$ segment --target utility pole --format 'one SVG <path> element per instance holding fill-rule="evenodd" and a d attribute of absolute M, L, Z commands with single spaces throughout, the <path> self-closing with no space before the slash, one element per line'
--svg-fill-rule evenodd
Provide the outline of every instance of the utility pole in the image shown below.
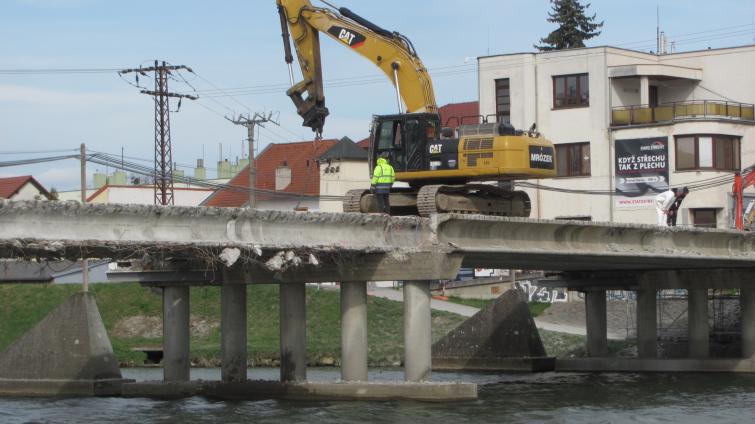
<path fill-rule="evenodd" d="M 80 148 L 80 181 L 81 201 L 82 205 L 86 203 L 86 148 L 84 143 L 81 143 Z M 89 281 L 88 270 L 88 258 L 82 258 L 82 292 L 88 292 L 88 285 Z"/>
<path fill-rule="evenodd" d="M 141 89 L 141 93 L 153 96 L 155 107 L 155 123 L 154 180 L 154 204 L 163 205 L 174 205 L 173 176 L 173 166 L 170 134 L 169 109 L 169 97 L 179 98 L 179 108 L 183 98 L 194 100 L 198 99 L 198 96 L 174 93 L 168 92 L 168 78 L 172 71 L 185 70 L 192 72 L 191 68 L 183 65 L 176 66 L 168 65 L 163 60 L 160 65 L 156 60 L 153 67 L 120 70 L 119 74 L 137 72 L 137 87 L 139 74 L 146 76 L 148 72 L 154 72 L 155 90 Z"/>
<path fill-rule="evenodd" d="M 256 187 L 256 167 L 254 153 L 254 131 L 256 126 L 258 125 L 264 128 L 264 123 L 271 122 L 276 125 L 280 125 L 276 121 L 272 120 L 272 111 L 267 114 L 268 115 L 257 113 L 252 117 L 240 115 L 235 119 L 226 116 L 225 118 L 229 121 L 237 125 L 243 126 L 247 128 L 248 138 L 249 160 L 249 208 L 256 208 L 256 195 L 255 191 Z"/>

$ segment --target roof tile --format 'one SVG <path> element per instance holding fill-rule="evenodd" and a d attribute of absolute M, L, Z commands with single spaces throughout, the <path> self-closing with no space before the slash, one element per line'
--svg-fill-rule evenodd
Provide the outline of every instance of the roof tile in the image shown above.
<path fill-rule="evenodd" d="M 291 170 L 291 181 L 289 185 L 279 192 L 319 196 L 320 180 L 319 166 L 316 159 L 339 141 L 331 138 L 332 140 L 308 141 L 280 144 L 271 143 L 256 158 L 256 189 L 275 191 L 275 181 L 276 169 L 281 166 L 288 166 Z M 246 191 L 224 188 L 217 191 L 204 202 L 203 206 L 228 207 L 242 207 L 248 200 L 248 195 Z M 228 185 L 246 190 L 249 186 L 248 165 L 227 183 Z M 258 192 L 257 200 L 268 200 L 272 197 Z"/>
<path fill-rule="evenodd" d="M 39 191 L 49 199 L 51 196 L 49 192 L 38 182 L 30 174 L 25 176 L 0 178 L 0 198 L 8 199 L 17 193 L 27 182 L 31 182 Z"/>

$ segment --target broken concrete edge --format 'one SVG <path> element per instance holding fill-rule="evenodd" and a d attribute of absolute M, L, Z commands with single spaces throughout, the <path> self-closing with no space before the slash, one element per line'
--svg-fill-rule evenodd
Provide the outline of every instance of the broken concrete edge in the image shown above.
<path fill-rule="evenodd" d="M 14 239 L 33 238 L 70 244 L 76 241 L 100 240 L 118 243 L 158 242 L 191 243 L 200 240 L 226 245 L 267 246 L 276 250 L 290 249 L 293 244 L 311 246 L 330 246 L 342 249 L 366 250 L 377 244 L 395 249 L 415 247 L 434 244 L 427 219 L 416 217 L 392 217 L 361 214 L 309 212 L 308 213 L 259 210 L 244 208 L 172 207 L 148 205 L 99 205 L 91 204 L 81 205 L 68 202 L 24 202 L 0 201 L 0 239 L 10 242 Z M 300 238 L 296 243 L 285 243 L 295 236 Z M 103 222 L 112 228 L 101 229 Z M 58 235 L 55 239 L 48 238 L 50 234 Z M 59 246 L 44 246 L 53 249 Z"/>
<path fill-rule="evenodd" d="M 658 372 L 662 373 L 671 372 L 708 372 L 731 373 L 755 373 L 755 360 L 750 359 L 656 359 L 622 358 L 571 358 L 567 359 L 557 359 L 555 371 L 560 372 Z"/>
<path fill-rule="evenodd" d="M 442 357 L 433 357 L 432 362 L 432 367 L 433 371 L 493 371 L 516 372 L 546 372 L 555 370 L 556 357 L 507 358 L 464 358 Z"/>
<path fill-rule="evenodd" d="M 252 209 L 248 208 L 176 206 L 124 204 L 108 204 L 69 202 L 29 201 L 16 201 L 4 199 L 0 199 L 0 215 L 13 214 L 19 212 L 30 213 L 35 212 L 74 215 L 83 213 L 106 216 L 115 215 L 130 215 L 142 218 L 146 216 L 165 217 L 215 217 L 225 219 L 233 219 L 248 218 L 260 220 L 286 220 L 304 222 L 313 222 L 337 223 L 346 222 L 362 224 L 376 224 L 381 225 L 389 223 L 409 226 L 428 225 L 429 219 L 416 216 L 390 216 L 379 214 L 318 212 L 306 212 Z"/>
<path fill-rule="evenodd" d="M 381 254 L 404 251 L 408 252 L 425 251 L 419 248 L 389 247 L 382 246 L 366 247 L 342 247 L 329 244 L 316 244 L 304 246 L 294 245 L 276 245 L 254 244 L 239 242 L 188 242 L 129 240 L 106 240 L 46 239 L 24 238 L 0 239 L 0 252 L 4 252 L 2 258 L 21 260 L 31 257 L 52 260 L 61 260 L 66 259 L 75 260 L 83 256 L 93 259 L 101 258 L 114 259 L 134 259 L 134 251 L 138 251 L 145 256 L 164 254 L 174 259 L 191 258 L 190 265 L 203 264 L 203 256 L 212 255 L 213 262 L 222 263 L 228 266 L 233 265 L 239 258 L 264 262 L 280 255 L 300 255 L 309 260 L 308 254 L 336 254 L 340 255 L 357 254 Z M 227 259 L 220 256 L 232 249 L 237 249 L 239 254 L 232 263 L 227 264 Z"/>
<path fill-rule="evenodd" d="M 113 379 L 79 380 L 37 379 L 8 379 L 0 378 L 0 397 L 84 397 L 117 396 L 121 395 L 123 384 L 136 382 L 132 379 Z"/>
<path fill-rule="evenodd" d="M 197 396 L 220 399 L 247 400 L 272 399 L 299 400 L 412 400 L 434 402 L 477 400 L 477 385 L 473 383 L 453 382 L 342 382 L 284 382 L 264 380 L 251 380 L 229 383 L 218 381 L 206 381 L 198 380 L 190 382 L 171 382 L 153 381 L 124 384 L 122 390 L 122 397 L 137 397 L 173 399 Z"/>

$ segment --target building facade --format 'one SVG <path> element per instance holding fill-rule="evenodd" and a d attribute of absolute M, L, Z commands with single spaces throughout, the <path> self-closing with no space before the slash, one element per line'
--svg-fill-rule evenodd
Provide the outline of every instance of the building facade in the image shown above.
<path fill-rule="evenodd" d="M 519 188 L 527 191 L 532 201 L 532 218 L 563 218 L 651 224 L 656 222 L 654 196 L 670 187 L 689 186 L 691 192 L 680 208 L 678 225 L 730 228 L 733 220 L 731 190 L 734 173 L 755 162 L 755 118 L 753 114 L 755 83 L 751 71 L 755 66 L 755 46 L 740 47 L 658 55 L 610 47 L 585 48 L 550 52 L 499 55 L 478 58 L 480 114 L 494 116 L 519 128 L 528 128 L 535 122 L 539 131 L 556 145 L 557 178 L 519 184 Z"/>
<path fill-rule="evenodd" d="M 87 203 L 114 204 L 136 204 L 149 205 L 154 204 L 155 195 L 153 186 L 149 185 L 106 185 L 101 187 L 93 193 L 87 197 Z M 175 206 L 198 206 L 214 192 L 214 189 L 202 188 L 190 188 L 174 187 L 173 198 Z"/>
<path fill-rule="evenodd" d="M 343 197 L 350 189 L 368 189 L 370 185 L 370 171 L 368 161 L 368 152 L 359 146 L 347 137 L 344 137 L 318 158 L 320 173 L 320 190 L 319 211 L 326 212 L 343 212 Z"/>
<path fill-rule="evenodd" d="M 0 178 L 0 199 L 5 199 L 17 201 L 30 200 L 53 200 L 54 196 L 31 175 L 24 176 Z"/>
<path fill-rule="evenodd" d="M 277 144 L 272 142 L 255 159 L 256 189 L 255 208 L 265 210 L 280 210 L 317 211 L 320 206 L 320 166 L 317 158 L 335 145 L 339 140 L 331 140 L 307 141 Z M 202 202 L 201 206 L 222 207 L 246 207 L 249 203 L 249 170 L 248 165 L 228 182 L 228 186 L 217 190 Z"/>

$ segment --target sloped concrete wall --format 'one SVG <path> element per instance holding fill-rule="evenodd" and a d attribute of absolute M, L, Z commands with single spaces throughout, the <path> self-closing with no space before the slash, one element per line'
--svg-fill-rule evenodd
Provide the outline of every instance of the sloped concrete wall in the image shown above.
<path fill-rule="evenodd" d="M 544 357 L 546 353 L 538 331 L 530 314 L 524 294 L 518 290 L 509 290 L 503 294 L 495 301 L 488 305 L 433 345 L 433 359 L 442 358 L 490 359 L 534 357 Z"/>
<path fill-rule="evenodd" d="M 0 379 L 47 380 L 87 380 L 120 379 L 121 373 L 93 295 L 86 293 L 77 293 L 68 299 L 0 354 Z"/>

